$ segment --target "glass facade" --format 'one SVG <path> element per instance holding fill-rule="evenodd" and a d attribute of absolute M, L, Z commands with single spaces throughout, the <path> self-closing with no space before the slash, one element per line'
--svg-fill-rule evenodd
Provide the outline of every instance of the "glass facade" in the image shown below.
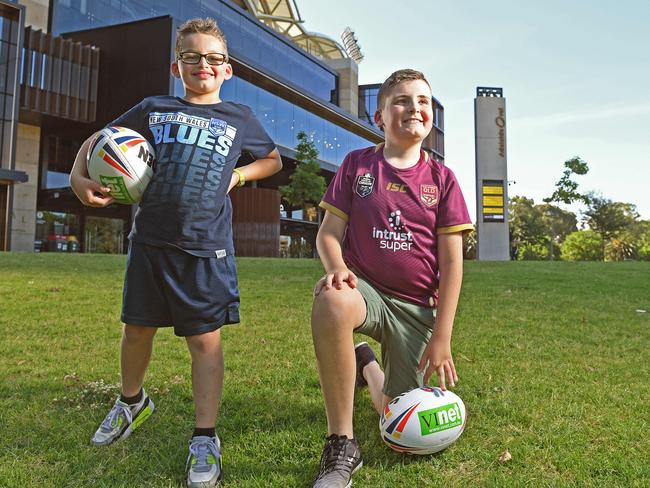
<path fill-rule="evenodd" d="M 372 85 L 363 85 L 359 86 L 359 106 L 358 113 L 360 118 L 376 128 L 377 127 L 374 121 L 374 114 L 377 108 L 377 97 L 381 84 L 374 84 Z"/>
<path fill-rule="evenodd" d="M 12 152 L 15 130 L 17 123 L 18 115 L 15 111 L 15 91 L 18 72 L 18 42 L 20 31 L 18 10 L 7 8 L 0 10 L 0 155 L 1 159 L 0 166 L 8 168 L 12 167 L 13 156 Z"/>
<path fill-rule="evenodd" d="M 38 211 L 36 215 L 35 252 L 79 252 L 80 217 L 76 215 L 62 212 L 46 211 Z"/>
<path fill-rule="evenodd" d="M 84 245 L 83 251 L 87 253 L 97 253 L 124 254 L 128 251 L 125 242 L 125 230 L 126 222 L 122 219 L 87 216 L 85 220 Z"/>
<path fill-rule="evenodd" d="M 81 139 L 72 139 L 49 134 L 43 136 L 41 140 L 41 150 L 42 174 L 40 184 L 40 188 L 47 189 L 56 189 L 69 187 L 69 176 L 77 153 L 83 142 Z"/>
<path fill-rule="evenodd" d="M 125 219 L 90 216 L 83 217 L 71 213 L 42 210 L 36 214 L 35 252 L 75 252 L 125 254 L 128 249 L 125 243 L 126 227 Z"/>
<path fill-rule="evenodd" d="M 53 0 L 52 35 L 68 32 L 118 24 L 165 15 L 169 15 L 182 20 L 199 16 L 210 16 L 216 19 L 227 38 L 229 51 L 232 56 L 245 62 L 249 62 L 257 67 L 326 101 L 334 101 L 337 85 L 337 73 L 286 39 L 265 26 L 238 7 L 226 1 L 213 0 Z"/>
<path fill-rule="evenodd" d="M 349 131 L 247 81 L 235 76 L 223 84 L 221 90 L 221 99 L 230 100 L 249 105 L 275 143 L 291 149 L 295 149 L 298 132 L 303 131 L 313 140 L 319 153 L 319 159 L 329 162 L 337 166 L 341 164 L 345 155 L 352 150 L 374 145 L 374 143 Z M 183 91 L 182 83 L 175 83 L 175 96 L 183 96 Z"/>

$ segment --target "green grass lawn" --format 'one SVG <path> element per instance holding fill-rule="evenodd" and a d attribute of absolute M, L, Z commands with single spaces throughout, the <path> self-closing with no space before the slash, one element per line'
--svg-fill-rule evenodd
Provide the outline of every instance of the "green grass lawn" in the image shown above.
<path fill-rule="evenodd" d="M 539 262 L 487 263 L 468 262 L 452 346 L 460 381 L 455 389 L 467 406 L 469 424 L 458 442 L 437 455 L 416 458 L 393 453 L 380 441 L 377 418 L 366 390 L 356 399 L 355 426 L 364 454 L 364 466 L 353 478 L 356 487 L 515 486 L 650 486 L 650 263 L 595 263 Z M 118 393 L 121 284 L 125 261 L 124 256 L 36 254 L 32 255 L 0 254 L 0 487 L 179 487 L 183 481 L 187 442 L 193 426 L 189 355 L 184 342 L 167 329 L 159 332 L 145 385 L 158 407 L 150 420 L 125 442 L 105 448 L 93 448 L 88 441 Z M 243 323 L 223 328 L 226 359 L 226 378 L 218 430 L 224 446 L 224 487 L 306 487 L 316 473 L 326 427 L 309 326 L 311 286 L 322 273 L 318 260 L 238 259 Z M 500 464 L 499 457 L 507 449 L 513 459 Z"/>

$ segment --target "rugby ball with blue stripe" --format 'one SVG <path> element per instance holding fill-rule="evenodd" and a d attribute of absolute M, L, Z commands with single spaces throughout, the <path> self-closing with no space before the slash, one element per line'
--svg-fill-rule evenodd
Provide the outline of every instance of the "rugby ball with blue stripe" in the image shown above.
<path fill-rule="evenodd" d="M 140 201 L 153 175 L 153 170 L 155 163 L 155 155 L 153 147 L 140 133 L 124 127 L 109 126 L 96 133 L 90 144 L 87 160 L 88 173 L 91 179 L 111 189 L 110 194 L 114 199 L 116 203 L 127 204 L 133 204 Z"/>
<path fill-rule="evenodd" d="M 444 391 L 439 388 L 423 387 L 411 390 L 396 397 L 386 405 L 380 419 L 380 431 L 383 441 L 392 449 L 399 452 L 422 455 L 432 454 L 441 451 L 457 440 L 463 432 L 466 422 L 466 408 L 460 397 L 450 391 Z"/>

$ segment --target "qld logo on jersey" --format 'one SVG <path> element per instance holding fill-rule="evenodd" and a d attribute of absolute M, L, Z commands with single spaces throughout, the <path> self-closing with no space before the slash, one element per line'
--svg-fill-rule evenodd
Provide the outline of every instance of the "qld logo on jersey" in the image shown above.
<path fill-rule="evenodd" d="M 209 124 L 209 131 L 215 136 L 225 135 L 227 127 L 227 122 L 220 119 L 215 118 L 211 118 Z"/>
<path fill-rule="evenodd" d="M 374 187 L 375 179 L 370 173 L 368 172 L 363 175 L 358 175 L 355 186 L 355 192 L 362 198 L 364 198 L 372 193 Z"/>
<path fill-rule="evenodd" d="M 439 198 L 439 191 L 437 185 L 420 185 L 420 199 L 426 206 L 431 207 L 435 206 L 438 202 Z"/>

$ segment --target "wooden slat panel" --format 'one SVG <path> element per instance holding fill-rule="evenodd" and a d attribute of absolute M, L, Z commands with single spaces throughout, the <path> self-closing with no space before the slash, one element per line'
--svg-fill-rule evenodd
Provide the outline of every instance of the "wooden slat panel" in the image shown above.
<path fill-rule="evenodd" d="M 23 80 L 20 101 L 21 108 L 32 111 L 85 122 L 95 121 L 98 83 L 99 50 L 91 46 L 43 33 L 28 26 L 25 30 L 24 48 L 25 52 L 25 61 L 23 67 Z"/>
<path fill-rule="evenodd" d="M 100 55 L 100 49 L 91 49 L 91 58 L 90 81 L 89 104 L 89 121 L 93 121 L 96 119 L 97 105 L 97 99 L 99 75 Z"/>
<path fill-rule="evenodd" d="M 36 39 L 34 39 L 34 50 L 37 51 L 34 77 L 35 75 L 35 85 L 34 89 L 35 93 L 34 108 L 36 111 L 43 112 L 44 106 L 44 90 L 41 89 L 42 85 L 44 65 L 45 58 L 43 54 L 45 50 L 45 37 L 41 30 L 37 30 L 36 33 Z"/>
<path fill-rule="evenodd" d="M 63 80 L 62 87 L 63 93 L 61 114 L 67 118 L 71 118 L 71 97 L 70 99 L 72 81 L 71 83 L 72 71 L 72 61 L 73 57 L 72 52 L 73 49 L 72 42 L 68 40 L 64 40 L 63 43 L 64 47 L 63 52 L 63 57 L 64 61 L 63 66 Z"/>
<path fill-rule="evenodd" d="M 46 36 L 45 48 L 45 52 L 48 58 L 45 75 L 45 88 L 44 107 L 43 112 L 47 114 L 51 113 L 52 101 L 52 92 L 54 60 L 54 40 L 52 35 L 48 34 Z"/>
<path fill-rule="evenodd" d="M 63 50 L 63 38 L 56 37 L 54 44 L 54 65 L 53 72 L 54 74 L 52 92 L 53 90 L 53 103 L 50 113 L 56 115 L 60 114 L 62 102 L 62 82 Z"/>
<path fill-rule="evenodd" d="M 81 89 L 80 85 L 81 81 L 81 70 L 80 70 L 82 58 L 81 47 L 81 43 L 73 42 L 71 48 L 71 88 L 69 96 L 70 98 L 70 119 L 79 120 L 79 101 L 81 94 Z"/>

